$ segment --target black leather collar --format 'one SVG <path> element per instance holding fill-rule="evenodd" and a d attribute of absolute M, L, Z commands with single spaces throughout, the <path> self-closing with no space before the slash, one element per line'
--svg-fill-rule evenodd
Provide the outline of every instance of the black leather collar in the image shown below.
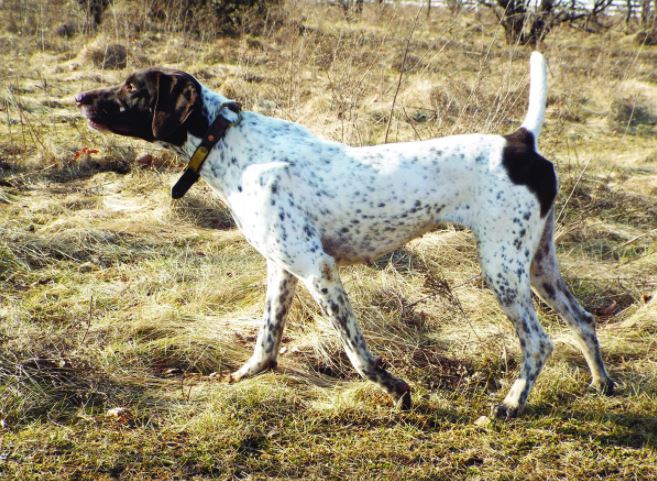
<path fill-rule="evenodd" d="M 186 168 L 182 175 L 172 189 L 172 198 L 177 199 L 183 197 L 200 176 L 200 171 L 210 151 L 225 135 L 229 127 L 236 123 L 228 120 L 220 113 L 223 108 L 227 108 L 238 114 L 238 123 L 241 118 L 241 107 L 239 103 L 231 101 L 221 105 L 217 117 L 209 127 L 200 144 L 192 155 Z"/>

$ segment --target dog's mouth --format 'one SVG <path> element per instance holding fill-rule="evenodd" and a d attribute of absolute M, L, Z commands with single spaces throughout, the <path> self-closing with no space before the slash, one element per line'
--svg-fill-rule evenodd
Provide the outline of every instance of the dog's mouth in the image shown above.
<path fill-rule="evenodd" d="M 78 103 L 76 106 L 87 120 L 87 126 L 91 129 L 102 133 L 113 132 L 115 131 L 106 120 L 107 115 L 100 111 L 94 106 L 86 105 Z"/>
<path fill-rule="evenodd" d="M 103 133 L 111 132 L 111 129 L 107 126 L 106 125 L 94 120 L 90 118 L 87 119 L 87 124 L 90 129 Z"/>
<path fill-rule="evenodd" d="M 95 130 L 101 132 L 107 132 L 110 130 L 108 126 L 99 120 L 97 113 L 87 106 L 78 104 L 77 107 L 83 115 L 87 120 L 87 125 L 90 129 Z"/>
<path fill-rule="evenodd" d="M 102 133 L 121 133 L 118 129 L 113 127 L 108 123 L 104 121 L 102 116 L 90 109 L 83 106 L 80 108 L 83 114 L 87 120 L 87 125 L 89 129 Z"/>
<path fill-rule="evenodd" d="M 134 127 L 141 119 L 135 119 L 135 116 L 126 115 L 127 112 L 116 111 L 107 111 L 104 107 L 98 108 L 97 106 L 81 105 L 77 105 L 80 112 L 87 120 L 87 126 L 90 130 L 105 134 L 110 133 L 125 136 L 130 136 L 150 140 L 153 138 L 149 136 L 150 130 L 143 129 L 140 131 Z"/>

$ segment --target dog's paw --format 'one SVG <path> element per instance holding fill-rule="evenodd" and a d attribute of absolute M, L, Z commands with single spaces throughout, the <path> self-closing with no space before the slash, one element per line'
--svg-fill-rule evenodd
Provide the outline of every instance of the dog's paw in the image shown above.
<path fill-rule="evenodd" d="M 245 378 L 252 377 L 269 370 L 276 370 L 277 366 L 277 360 L 267 360 L 262 362 L 248 362 L 237 371 L 231 373 L 226 377 L 229 384 L 235 383 Z"/>
<path fill-rule="evenodd" d="M 616 384 L 610 377 L 605 380 L 601 380 L 595 381 L 591 383 L 591 387 L 598 392 L 607 396 L 611 396 L 615 394 L 616 390 Z"/>
<path fill-rule="evenodd" d="M 401 390 L 396 393 L 395 408 L 403 411 L 410 410 L 412 406 L 412 399 L 410 387 L 406 383 L 402 381 L 405 387 L 402 387 Z"/>
<path fill-rule="evenodd" d="M 499 404 L 492 407 L 491 412 L 492 416 L 496 418 L 501 419 L 507 420 L 515 418 L 519 415 L 520 411 L 520 407 L 510 407 L 504 404 Z"/>

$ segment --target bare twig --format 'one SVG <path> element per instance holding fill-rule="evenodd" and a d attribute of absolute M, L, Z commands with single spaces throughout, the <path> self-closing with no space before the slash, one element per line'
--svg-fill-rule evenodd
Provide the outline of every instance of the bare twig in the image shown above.
<path fill-rule="evenodd" d="M 422 137 L 417 130 L 413 124 L 413 121 L 409 116 L 407 112 L 405 107 L 401 109 L 403 112 L 407 122 L 414 132 L 415 134 L 416 140 L 420 141 L 423 140 Z"/>
<path fill-rule="evenodd" d="M 558 224 L 565 211 L 565 210 L 569 203 L 575 191 L 579 185 L 583 176 L 585 173 L 591 161 L 590 157 L 584 166 L 581 171 L 573 187 L 570 192 L 568 197 L 557 217 L 555 220 L 555 224 Z"/>
<path fill-rule="evenodd" d="M 84 344 L 87 338 L 90 328 L 92 322 L 94 305 L 94 301 L 93 294 L 90 298 L 88 311 L 88 315 L 86 321 L 86 327 L 82 340 L 80 341 L 80 345 Z"/>
<path fill-rule="evenodd" d="M 610 254 L 614 253 L 623 248 L 633 243 L 638 240 L 642 239 L 642 238 L 650 236 L 656 233 L 657 233 L 657 228 L 655 228 L 634 237 L 621 244 L 610 251 Z"/>
<path fill-rule="evenodd" d="M 406 64 L 407 56 L 412 38 L 417 27 L 418 19 L 422 9 L 418 9 L 414 22 L 413 26 L 407 38 L 402 63 L 398 80 L 386 128 L 385 133 L 384 139 L 384 143 L 388 142 L 389 131 L 391 126 L 394 111 L 397 98 L 401 85 Z"/>
<path fill-rule="evenodd" d="M 450 295 L 452 295 L 453 290 L 464 286 L 471 283 L 473 281 L 481 278 L 481 273 L 471 277 L 465 281 L 457 285 L 452 288 L 451 289 L 445 280 L 444 283 L 446 287 L 445 289 L 437 290 L 410 303 L 403 306 L 405 310 L 406 309 L 414 307 L 414 306 L 440 294 L 444 290 Z"/>

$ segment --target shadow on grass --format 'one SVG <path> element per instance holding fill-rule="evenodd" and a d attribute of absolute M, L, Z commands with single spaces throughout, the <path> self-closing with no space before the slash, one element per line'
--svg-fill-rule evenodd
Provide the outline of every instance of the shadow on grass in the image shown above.
<path fill-rule="evenodd" d="M 94 229 L 71 229 L 55 236 L 39 233 L 17 231 L 0 238 L 6 242 L 5 258 L 15 260 L 15 264 L 27 269 L 35 270 L 52 267 L 56 263 L 62 261 L 68 261 L 80 264 L 90 262 L 100 267 L 108 267 L 119 264 L 123 265 L 159 257 L 164 244 L 145 242 L 133 234 Z M 0 272 L 0 280 L 10 281 L 4 278 L 4 273 Z"/>
<path fill-rule="evenodd" d="M 93 177 L 95 174 L 105 172 L 112 172 L 123 175 L 131 171 L 131 163 L 123 158 L 111 157 L 106 158 L 96 159 L 90 158 L 82 160 L 73 165 L 65 165 L 45 170 L 43 173 L 46 179 L 53 182 L 64 183 L 77 180 L 83 180 Z"/>
<path fill-rule="evenodd" d="M 600 445 L 604 447 L 617 446 L 638 449 L 646 447 L 657 450 L 657 407 L 654 415 L 643 413 L 632 412 L 629 407 L 625 412 L 621 413 L 610 411 L 578 409 L 574 410 L 566 403 L 555 408 L 553 404 L 528 405 L 522 416 L 528 420 L 544 418 L 551 418 L 557 421 L 551 426 L 561 439 L 577 438 L 582 442 Z"/>
<path fill-rule="evenodd" d="M 234 229 L 236 225 L 229 209 L 211 193 L 205 189 L 198 193 L 190 192 L 182 198 L 174 202 L 172 206 L 172 214 L 174 217 L 191 223 L 198 227 L 209 229 L 225 230 Z"/>
<path fill-rule="evenodd" d="M 122 158 L 108 157 L 99 159 L 87 158 L 71 164 L 61 164 L 45 168 L 41 166 L 37 167 L 31 167 L 23 165 L 0 161 L 0 187 L 11 188 L 18 192 L 29 188 L 29 182 L 43 180 L 58 184 L 65 184 L 75 181 L 88 179 L 99 173 L 112 172 L 122 175 L 128 174 L 131 170 L 130 162 Z"/>
<path fill-rule="evenodd" d="M 646 447 L 657 450 L 657 414 L 654 416 L 629 412 L 621 414 L 609 412 L 603 414 L 584 411 L 574 411 L 569 415 L 563 414 L 562 418 L 565 423 L 573 418 L 588 421 L 598 421 L 606 424 L 611 423 L 613 427 L 610 432 L 594 433 L 586 426 L 568 424 L 557 429 L 562 435 L 579 437 L 583 440 L 593 440 L 603 446 L 622 446 L 635 449 Z"/>
<path fill-rule="evenodd" d="M 27 425 L 35 421 L 44 420 L 62 422 L 75 422 L 78 418 L 79 409 L 105 412 L 109 409 L 122 406 L 147 404 L 152 407 L 162 403 L 148 394 L 147 387 L 143 384 L 128 380 L 114 379 L 105 373 L 99 371 L 83 360 L 70 360 L 62 358 L 40 358 L 34 357 L 22 360 L 3 356 L 0 368 L 0 401 L 4 418 L 11 426 L 18 427 Z M 136 417 L 130 419 L 130 425 L 139 425 L 150 421 Z"/>
<path fill-rule="evenodd" d="M 424 402 L 418 402 L 408 414 L 403 414 L 399 417 L 404 423 L 411 424 L 420 429 L 435 429 L 447 424 L 468 425 L 472 423 L 471 419 L 458 414 L 455 409 L 439 408 L 428 403 Z"/>

